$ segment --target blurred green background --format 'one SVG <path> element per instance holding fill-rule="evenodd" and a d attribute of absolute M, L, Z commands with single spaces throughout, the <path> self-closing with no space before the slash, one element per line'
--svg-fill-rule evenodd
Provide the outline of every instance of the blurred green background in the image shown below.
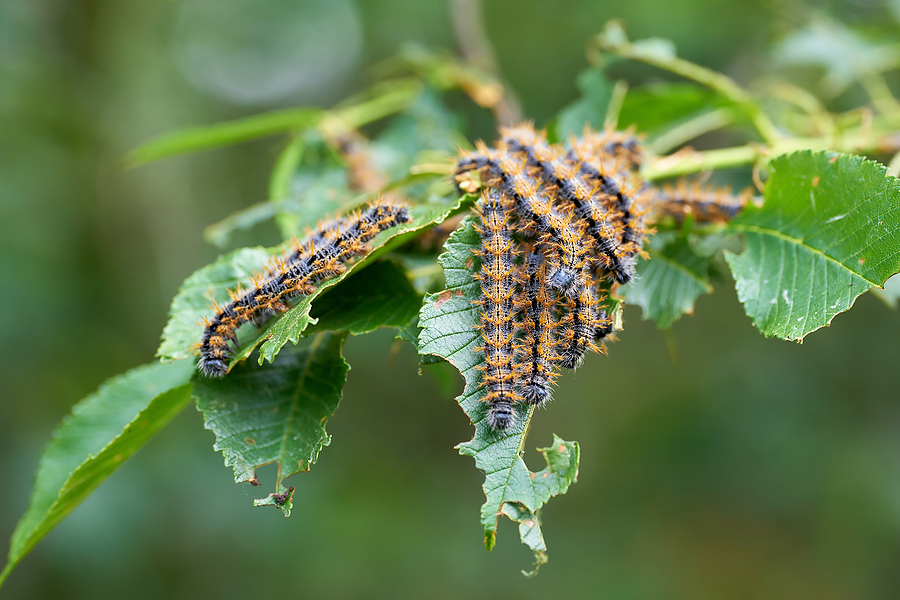
<path fill-rule="evenodd" d="M 576 374 L 564 376 L 556 401 L 534 421 L 528 449 L 548 443 L 553 432 L 583 445 L 579 483 L 543 511 L 550 561 L 532 581 L 518 574 L 532 559 L 510 522 L 502 523 L 497 549 L 485 552 L 478 517 L 482 475 L 452 447 L 472 435 L 467 420 L 434 376 L 416 376 L 416 356 L 407 344 L 391 358 L 390 331 L 348 341 L 350 372 L 343 404 L 328 426 L 335 439 L 312 471 L 291 480 L 298 487 L 293 517 L 251 506 L 255 490 L 235 486 L 197 412 L 189 408 L 44 540 L 13 574 L 1 594 L 9 598 L 246 598 L 284 594 L 320 598 L 594 597 L 615 598 L 896 598 L 900 582 L 900 413 L 896 362 L 900 317 L 869 294 L 802 345 L 764 339 L 753 329 L 727 282 L 673 327 L 680 360 L 672 361 L 663 336 L 629 307 L 626 330 L 607 358 L 593 357 Z M 219 253 L 200 239 L 203 226 L 265 198 L 267 176 L 281 143 L 272 138 L 125 171 L 123 153 L 159 133 L 297 104 L 331 104 L 372 82 L 367 68 L 411 42 L 455 49 L 447 3 L 419 0 L 40 0 L 0 2 L 0 279 L 3 398 L 0 409 L 0 539 L 7 540 L 24 509 L 41 449 L 70 406 L 108 377 L 152 359 L 170 300 L 182 280 Z M 623 18 L 632 37 L 660 36 L 674 40 L 682 56 L 749 82 L 770 66 L 772 46 L 815 11 L 897 40 L 899 7 L 873 0 L 805 5 L 739 0 L 615 1 L 485 0 L 485 21 L 504 75 L 519 95 L 526 115 L 542 124 L 576 97 L 575 75 L 586 66 L 583 43 L 611 17 Z M 492 136 L 489 114 L 468 108 L 469 137 Z M 278 243 L 274 226 L 238 238 L 237 243 Z M 660 76 L 635 67 L 632 81 Z M 268 467 L 259 473 L 267 486 L 275 474 Z"/>

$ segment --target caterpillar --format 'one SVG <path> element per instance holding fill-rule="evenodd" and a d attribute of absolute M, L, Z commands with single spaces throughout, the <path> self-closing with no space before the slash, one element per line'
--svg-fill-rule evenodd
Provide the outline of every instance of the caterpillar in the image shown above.
<path fill-rule="evenodd" d="M 606 353 L 606 343 L 616 340 L 619 301 L 611 299 L 621 285 L 636 278 L 637 257 L 650 258 L 643 247 L 646 236 L 655 232 L 650 225 L 657 217 L 669 215 L 679 219 L 690 213 L 700 220 L 726 220 L 737 214 L 751 197 L 745 191 L 739 196 L 682 182 L 675 187 L 653 188 L 639 177 L 644 151 L 632 131 L 584 132 L 583 137 L 569 140 L 568 146 L 547 144 L 546 134 L 528 123 L 500 129 L 500 138 L 493 148 L 480 141 L 472 152 L 460 152 L 452 178 L 463 192 L 483 191 L 475 210 L 480 219 L 482 269 L 476 278 L 481 282 L 480 325 L 485 360 L 483 381 L 489 406 L 488 423 L 497 431 L 511 426 L 514 417 L 513 406 L 518 402 L 539 406 L 549 401 L 560 368 L 579 368 L 588 352 Z"/>
<path fill-rule="evenodd" d="M 226 306 L 213 305 L 214 315 L 212 319 L 204 319 L 204 333 L 196 348 L 199 353 L 198 369 L 208 377 L 222 377 L 228 373 L 227 361 L 235 354 L 228 341 L 237 345 L 237 329 L 246 322 L 259 322 L 268 316 L 285 312 L 290 308 L 288 302 L 292 297 L 310 295 L 316 288 L 316 284 L 341 274 L 346 270 L 346 262 L 372 251 L 367 244 L 380 232 L 410 220 L 408 209 L 403 203 L 379 199 L 345 217 L 321 226 L 319 230 L 302 241 L 295 241 L 293 251 L 285 257 L 275 260 L 272 267 L 261 275 L 251 278 L 251 289 L 245 292 L 240 286 L 228 292 L 231 300 Z"/>
<path fill-rule="evenodd" d="M 336 149 L 347 166 L 347 175 L 350 188 L 362 192 L 374 193 L 383 188 L 387 182 L 385 175 L 373 166 L 372 153 L 367 139 L 357 131 L 350 130 L 330 140 L 330 142 Z"/>
<path fill-rule="evenodd" d="M 583 363 L 585 354 L 589 351 L 600 352 L 594 341 L 598 325 L 597 298 L 589 282 L 583 281 L 577 296 L 567 299 L 567 313 L 561 324 L 562 331 L 561 340 L 562 349 L 560 353 L 562 367 L 569 369 L 575 369 Z M 586 275 L 581 276 L 586 279 Z"/>
<path fill-rule="evenodd" d="M 516 389 L 515 350 L 515 338 L 517 327 L 514 316 L 515 270 L 514 260 L 515 254 L 511 223 L 513 210 L 512 200 L 498 190 L 488 189 L 483 192 L 475 211 L 481 220 L 477 228 L 482 240 L 481 249 L 476 253 L 481 259 L 481 268 L 477 277 L 481 286 L 481 297 L 477 302 L 480 307 L 480 326 L 483 345 L 478 350 L 484 354 L 485 363 L 482 367 L 484 384 L 487 391 L 485 399 L 488 404 L 488 423 L 494 430 L 505 430 L 515 423 L 514 405 L 522 400 Z"/>
<path fill-rule="evenodd" d="M 626 169 L 621 169 L 621 159 L 616 159 L 610 154 L 606 153 L 610 143 L 607 136 L 585 132 L 584 138 L 571 141 L 572 148 L 568 155 L 569 159 L 579 165 L 578 169 L 580 176 L 597 185 L 599 190 L 616 214 L 615 219 L 620 225 L 622 233 L 623 254 L 629 257 L 640 253 L 645 233 L 643 223 L 634 206 L 634 191 L 641 186 L 628 181 L 636 177 L 631 171 L 635 163 L 626 160 Z"/>
<path fill-rule="evenodd" d="M 670 215 L 681 221 L 690 213 L 696 222 L 724 222 L 738 215 L 753 196 L 752 189 L 748 188 L 736 195 L 732 194 L 730 187 L 719 188 L 711 186 L 705 186 L 698 182 L 692 182 L 681 178 L 675 185 L 667 183 L 660 189 L 655 187 L 649 194 L 649 201 L 652 211 L 659 215 Z"/>
<path fill-rule="evenodd" d="M 551 389 L 557 376 L 556 365 L 560 360 L 556 349 L 558 342 L 556 338 L 557 323 L 554 318 L 555 300 L 548 289 L 546 273 L 547 266 L 542 254 L 530 252 L 527 256 L 520 272 L 520 279 L 522 294 L 518 304 L 522 314 L 521 320 L 523 333 L 522 339 L 517 349 L 521 360 L 517 374 L 524 403 L 542 405 L 551 400 Z"/>

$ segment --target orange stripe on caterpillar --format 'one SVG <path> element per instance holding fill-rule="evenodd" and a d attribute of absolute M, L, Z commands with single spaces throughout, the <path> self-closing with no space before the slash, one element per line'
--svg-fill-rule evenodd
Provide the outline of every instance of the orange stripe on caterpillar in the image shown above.
<path fill-rule="evenodd" d="M 393 201 L 386 202 L 379 199 L 371 203 L 363 210 L 354 212 L 348 217 L 329 224 L 299 244 L 297 250 L 284 259 L 278 260 L 265 275 L 252 280 L 252 288 L 245 292 L 239 287 L 231 293 L 231 302 L 224 306 L 213 303 L 214 317 L 206 320 L 204 333 L 198 346 L 200 356 L 198 369 L 209 377 L 223 377 L 228 371 L 227 361 L 234 355 L 228 341 L 237 345 L 237 329 L 246 322 L 257 322 L 268 316 L 283 313 L 289 309 L 288 299 L 300 295 L 309 295 L 316 289 L 315 284 L 343 273 L 349 260 L 364 255 L 372 249 L 366 244 L 382 231 L 409 221 L 408 207 Z"/>
<path fill-rule="evenodd" d="M 488 404 L 488 423 L 495 430 L 506 429 L 514 424 L 515 416 L 513 405 L 521 400 L 515 385 L 515 338 L 517 327 L 514 317 L 515 269 L 511 221 L 513 202 L 496 190 L 485 190 L 475 210 L 481 220 L 478 228 L 482 241 L 481 250 L 476 253 L 481 259 L 481 269 L 477 277 L 481 285 L 480 312 L 480 326 L 483 346 L 479 350 L 484 354 L 483 379 L 487 392 L 485 399 Z"/>

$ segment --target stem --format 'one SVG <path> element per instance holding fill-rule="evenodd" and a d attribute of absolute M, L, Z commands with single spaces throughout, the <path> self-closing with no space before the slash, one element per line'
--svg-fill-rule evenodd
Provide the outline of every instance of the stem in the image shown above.
<path fill-rule="evenodd" d="M 612 92 L 606 115 L 604 122 L 604 130 L 612 130 L 616 129 L 618 122 L 622 106 L 629 87 L 627 81 L 619 79 L 616 83 Z"/>
<path fill-rule="evenodd" d="M 349 130 L 354 130 L 384 117 L 398 112 L 406 108 L 418 97 L 422 90 L 422 85 L 417 79 L 400 79 L 381 87 L 387 87 L 387 91 L 368 100 L 360 103 L 330 111 L 322 120 L 319 126 L 324 133 L 334 136 L 338 135 Z"/>
<path fill-rule="evenodd" d="M 672 155 L 657 159 L 645 166 L 641 171 L 642 176 L 648 180 L 657 180 L 714 169 L 749 165 L 754 163 L 764 156 L 759 146 L 748 145 L 739 147 L 704 151 L 678 152 Z"/>
<path fill-rule="evenodd" d="M 897 152 L 898 140 L 894 140 L 891 132 L 881 132 L 877 135 L 863 134 L 866 127 L 860 127 L 859 131 L 853 132 L 831 143 L 823 137 L 805 138 L 784 138 L 772 144 L 751 144 L 737 147 L 704 151 L 696 151 L 685 149 L 668 156 L 658 158 L 647 164 L 641 172 L 645 179 L 656 180 L 721 168 L 744 166 L 756 164 L 763 165 L 775 157 L 801 150 L 832 150 L 844 153 L 877 153 Z"/>
<path fill-rule="evenodd" d="M 735 115 L 733 109 L 723 108 L 705 113 L 674 127 L 655 139 L 649 146 L 652 151 L 658 154 L 664 154 L 672 149 L 698 137 L 703 134 L 725 127 L 734 121 Z"/>
<path fill-rule="evenodd" d="M 666 52 L 656 45 L 645 43 L 634 44 L 628 40 L 620 24 L 616 21 L 610 21 L 603 32 L 596 35 L 592 42 L 596 49 L 614 53 L 620 56 L 660 68 L 701 84 L 719 93 L 743 109 L 749 117 L 760 136 L 767 142 L 773 142 L 783 137 L 776 127 L 751 96 L 730 78 L 724 75 L 679 58 L 672 53 Z"/>
<path fill-rule="evenodd" d="M 808 91 L 789 83 L 777 82 L 772 87 L 772 96 L 790 103 L 798 107 L 809 115 L 818 132 L 829 139 L 835 134 L 836 125 L 833 117 L 816 97 Z"/>
<path fill-rule="evenodd" d="M 890 117 L 896 122 L 900 114 L 900 102 L 895 98 L 882 75 L 874 70 L 868 70 L 858 75 L 860 83 L 866 91 L 870 98 L 873 106 L 882 114 Z"/>
<path fill-rule="evenodd" d="M 480 0 L 451 0 L 450 4 L 451 18 L 455 34 L 462 54 L 466 61 L 480 70 L 494 75 L 500 78 L 498 62 L 485 28 Z M 520 102 L 505 80 L 503 84 L 504 91 L 502 99 L 493 106 L 495 117 L 501 125 L 511 125 L 522 120 L 522 110 Z"/>

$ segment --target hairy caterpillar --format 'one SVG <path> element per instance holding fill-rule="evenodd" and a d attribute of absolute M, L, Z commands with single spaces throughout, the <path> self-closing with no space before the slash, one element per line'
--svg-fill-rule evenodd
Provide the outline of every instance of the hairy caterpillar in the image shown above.
<path fill-rule="evenodd" d="M 478 302 L 481 308 L 480 324 L 483 346 L 478 349 L 484 354 L 483 377 L 487 393 L 489 426 L 498 430 L 506 429 L 515 423 L 514 404 L 522 400 L 515 387 L 515 336 L 517 327 L 514 317 L 514 274 L 515 268 L 511 221 L 513 202 L 500 192 L 492 189 L 483 191 L 481 199 L 475 210 L 481 219 L 478 229 L 482 239 L 481 250 L 477 252 L 482 262 L 478 279 L 481 285 L 481 296 Z"/>
<path fill-rule="evenodd" d="M 523 335 L 517 351 L 521 359 L 518 371 L 521 393 L 525 403 L 541 405 L 551 400 L 551 390 L 556 378 L 556 364 L 561 361 L 557 353 L 556 322 L 554 318 L 555 299 L 551 295 L 547 285 L 546 262 L 540 253 L 528 253 L 520 274 L 520 280 L 523 294 L 518 304 L 522 314 L 522 324 Z"/>
<path fill-rule="evenodd" d="M 736 195 L 732 194 L 730 187 L 719 188 L 711 186 L 705 186 L 698 182 L 692 182 L 681 178 L 675 185 L 667 183 L 660 189 L 658 188 L 649 193 L 649 202 L 654 213 L 661 215 L 670 215 L 681 221 L 689 214 L 698 222 L 725 222 L 740 213 L 752 197 L 752 190 L 748 188 Z"/>
<path fill-rule="evenodd" d="M 196 347 L 200 355 L 198 369 L 209 377 L 223 377 L 227 372 L 227 360 L 235 354 L 228 342 L 237 343 L 237 330 L 243 323 L 260 321 L 268 316 L 285 312 L 289 309 L 288 300 L 299 295 L 310 295 L 316 288 L 316 284 L 343 273 L 349 260 L 365 255 L 372 249 L 366 244 L 382 231 L 409 221 L 408 209 L 404 204 L 392 201 L 376 200 L 363 209 L 320 227 L 318 231 L 302 241 L 294 242 L 294 250 L 284 258 L 276 259 L 272 267 L 264 274 L 251 279 L 251 289 L 247 292 L 239 288 L 229 291 L 231 301 L 224 306 L 214 305 L 213 319 L 204 319 L 204 334 Z"/>
<path fill-rule="evenodd" d="M 554 267 L 550 275 L 550 284 L 566 293 L 572 293 L 572 287 L 577 280 L 577 274 L 584 268 L 587 249 L 577 241 L 584 235 L 580 227 L 569 212 L 554 209 L 549 198 L 539 192 L 538 184 L 526 174 L 524 162 L 502 154 L 479 143 L 478 152 L 466 155 L 459 161 L 458 174 L 474 169 L 482 171 L 488 184 L 501 190 L 514 201 L 521 222 L 539 237 L 539 242 L 554 254 L 552 260 Z"/>
<path fill-rule="evenodd" d="M 561 340 L 562 349 L 560 353 L 562 366 L 568 369 L 574 369 L 580 366 L 583 362 L 585 354 L 589 351 L 600 352 L 600 348 L 594 344 L 594 340 L 598 325 L 597 298 L 591 286 L 588 281 L 582 281 L 578 295 L 567 299 L 567 313 L 561 324 L 562 331 Z M 587 275 L 583 273 L 582 278 L 587 279 Z"/>

